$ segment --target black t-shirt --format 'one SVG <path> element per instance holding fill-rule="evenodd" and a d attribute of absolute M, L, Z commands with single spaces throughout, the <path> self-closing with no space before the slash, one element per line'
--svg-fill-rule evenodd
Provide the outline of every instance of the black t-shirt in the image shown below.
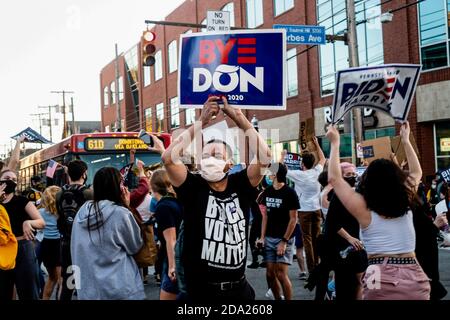
<path fill-rule="evenodd" d="M 176 234 L 178 234 L 179 229 L 182 219 L 182 208 L 180 203 L 174 198 L 164 197 L 158 201 L 155 211 L 155 216 L 158 226 L 158 238 L 161 242 L 161 258 L 166 259 L 167 255 L 166 242 L 163 233 L 166 229 L 172 228 L 176 228 Z"/>
<path fill-rule="evenodd" d="M 23 222 L 31 219 L 25 209 L 25 208 L 29 201 L 26 197 L 14 195 L 12 199 L 7 203 L 2 204 L 6 210 L 8 214 L 10 221 L 13 234 L 17 237 L 23 236 Z"/>
<path fill-rule="evenodd" d="M 250 184 L 247 174 L 247 170 L 243 170 L 237 173 L 229 175 L 226 189 L 222 193 L 212 190 L 206 180 L 197 174 L 188 173 L 186 180 L 180 187 L 176 188 L 177 197 L 184 206 L 184 244 L 182 256 L 182 260 L 185 270 L 186 284 L 188 291 L 203 285 L 207 282 L 216 282 L 237 281 L 244 275 L 247 255 L 249 217 L 251 204 L 255 199 L 254 187 Z"/>
<path fill-rule="evenodd" d="M 290 210 L 295 210 L 299 209 L 299 200 L 295 190 L 286 185 L 284 185 L 281 189 L 277 190 L 272 186 L 268 187 L 262 194 L 262 205 L 266 206 L 267 218 L 266 237 L 283 238 L 290 220 Z M 290 238 L 294 237 L 293 233 Z"/>
<path fill-rule="evenodd" d="M 330 191 L 328 197 L 330 201 L 324 229 L 324 235 L 331 245 L 335 251 L 340 251 L 345 249 L 350 245 L 344 238 L 340 236 L 337 232 L 342 228 L 353 237 L 359 239 L 359 235 L 360 227 L 358 222 L 356 218 L 351 215 L 333 191 Z"/>

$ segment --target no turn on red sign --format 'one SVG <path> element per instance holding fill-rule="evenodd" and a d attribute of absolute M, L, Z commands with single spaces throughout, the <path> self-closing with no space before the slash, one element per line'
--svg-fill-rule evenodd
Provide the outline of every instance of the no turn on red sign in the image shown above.
<path fill-rule="evenodd" d="M 207 31 L 210 32 L 216 32 L 229 31 L 230 29 L 230 12 L 226 11 L 208 11 L 207 14 Z"/>

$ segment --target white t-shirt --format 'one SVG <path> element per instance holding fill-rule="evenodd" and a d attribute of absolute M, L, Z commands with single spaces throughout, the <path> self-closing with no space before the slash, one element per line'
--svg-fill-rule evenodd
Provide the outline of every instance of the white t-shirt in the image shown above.
<path fill-rule="evenodd" d="M 317 164 L 314 168 L 307 170 L 303 171 L 297 170 L 288 170 L 287 177 L 295 183 L 295 189 L 299 198 L 300 207 L 299 212 L 311 211 L 315 211 L 320 209 L 320 185 L 318 181 L 318 177 L 323 170 L 323 165 Z"/>
<path fill-rule="evenodd" d="M 151 215 L 151 213 L 149 209 L 150 207 L 150 203 L 152 198 L 150 194 L 147 194 L 144 199 L 143 201 L 136 209 L 139 213 L 143 221 L 144 222 L 148 221 Z"/>

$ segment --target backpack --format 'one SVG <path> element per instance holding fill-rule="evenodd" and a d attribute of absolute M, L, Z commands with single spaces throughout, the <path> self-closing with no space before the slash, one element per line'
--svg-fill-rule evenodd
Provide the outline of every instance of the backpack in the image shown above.
<path fill-rule="evenodd" d="M 4 207 L 0 205 L 0 270 L 10 270 L 15 268 L 15 265 L 18 248 L 18 244 L 17 240 L 12 232 L 9 217 Z"/>
<path fill-rule="evenodd" d="M 58 221 L 58 228 L 62 236 L 66 240 L 70 240 L 72 231 L 73 222 L 77 213 L 79 209 L 85 202 L 87 200 L 84 193 L 88 188 L 85 186 L 76 185 L 72 185 L 68 187 L 64 187 L 62 191 L 57 196 L 58 212 L 59 216 Z"/>
<path fill-rule="evenodd" d="M 133 215 L 141 230 L 141 235 L 143 239 L 143 245 L 141 248 L 133 257 L 136 263 L 139 267 L 143 268 L 155 265 L 158 253 L 157 245 L 156 245 L 154 232 L 153 225 L 144 223 L 140 215 L 136 209 L 130 209 Z"/>

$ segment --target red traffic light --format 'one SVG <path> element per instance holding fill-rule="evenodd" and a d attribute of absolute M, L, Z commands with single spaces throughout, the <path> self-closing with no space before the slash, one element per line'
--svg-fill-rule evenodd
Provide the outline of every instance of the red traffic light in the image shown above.
<path fill-rule="evenodd" d="M 142 56 L 143 65 L 146 66 L 151 66 L 155 64 L 155 60 L 154 56 L 153 56 L 156 51 L 156 47 L 153 43 L 156 38 L 156 36 L 154 32 L 146 30 L 148 31 L 143 31 L 141 44 Z"/>

